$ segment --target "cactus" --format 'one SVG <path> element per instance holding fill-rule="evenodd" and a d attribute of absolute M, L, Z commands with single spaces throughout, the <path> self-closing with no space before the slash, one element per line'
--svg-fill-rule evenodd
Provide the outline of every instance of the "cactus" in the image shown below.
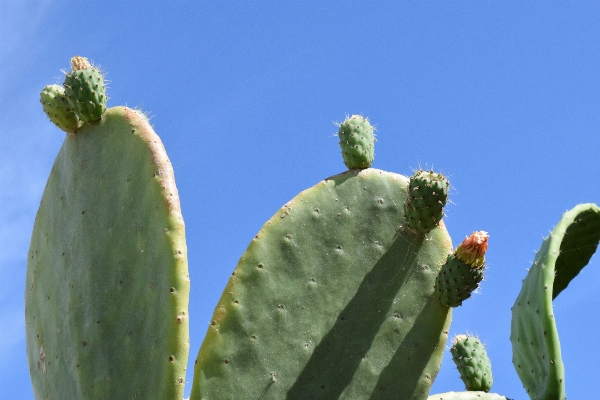
<path fill-rule="evenodd" d="M 354 115 L 340 124 L 338 136 L 344 162 L 347 168 L 352 169 L 363 169 L 371 167 L 374 159 L 374 144 L 375 140 L 374 133 L 374 129 L 366 118 L 359 115 Z"/>
<path fill-rule="evenodd" d="M 439 369 L 454 307 L 461 305 L 482 281 L 489 235 L 475 231 L 451 254 L 451 242 L 442 220 L 450 184 L 442 174 L 419 170 L 410 178 L 372 168 L 375 131 L 367 119 L 354 114 L 340 125 L 339 136 L 343 159 L 349 171 L 326 179 L 290 200 L 264 225 L 243 254 L 218 303 L 195 364 L 191 399 L 246 398 L 272 399 L 323 398 L 390 398 L 444 400 L 506 400 L 504 396 L 488 393 L 492 386 L 491 366 L 483 346 L 476 337 L 456 336 L 451 351 L 468 391 L 427 395 Z M 50 85 L 40 92 L 41 104 L 52 122 L 68 133 L 51 173 L 37 215 L 28 256 L 26 296 L 27 355 L 36 398 L 141 398 L 182 399 L 189 345 L 187 311 L 189 288 L 185 234 L 172 168 L 161 143 L 143 112 L 122 107 L 107 109 L 103 75 L 83 57 L 73 57 L 64 86 Z M 583 204 L 566 213 L 543 244 L 514 304 L 511 331 L 515 367 L 531 399 L 565 399 L 564 372 L 551 302 L 586 265 L 600 242 L 600 208 L 593 204 Z"/>
<path fill-rule="evenodd" d="M 26 320 L 27 354 L 36 399 L 97 399 L 138 398 L 182 399 L 188 348 L 188 328 L 187 309 L 189 285 L 184 227 L 172 168 L 161 142 L 150 125 L 135 112 L 124 107 L 108 109 L 101 121 L 92 125 L 84 124 L 75 135 L 67 135 L 48 180 L 36 219 L 28 257 L 26 284 Z"/>
<path fill-rule="evenodd" d="M 409 191 L 409 195 L 404 204 L 406 224 L 409 228 L 424 234 L 435 228 L 441 220 L 443 215 L 443 208 L 447 201 L 449 189 L 449 183 L 446 177 L 441 174 L 430 171 L 416 170 L 410 180 Z"/>
<path fill-rule="evenodd" d="M 485 253 L 488 247 L 488 237 L 487 232 L 482 231 L 478 232 L 473 232 L 471 236 L 467 237 L 456 250 L 453 255 L 449 255 L 436 280 L 435 289 L 437 297 L 441 304 L 447 307 L 457 307 L 461 305 L 463 301 L 471 297 L 471 293 L 477 289 L 478 285 L 483 279 L 483 274 L 485 266 Z"/>
<path fill-rule="evenodd" d="M 315 186 L 302 192 L 280 209 L 260 230 L 242 256 L 217 306 L 195 364 L 191 400 L 221 398 L 243 393 L 243 398 L 298 399 L 368 398 L 375 395 L 382 398 L 424 399 L 438 371 L 451 318 L 451 310 L 440 305 L 433 294 L 434 280 L 452 245 L 443 223 L 425 237 L 400 228 L 404 221 L 402 204 L 407 196 L 408 179 L 403 176 L 374 169 L 352 170 L 326 179 Z"/>
<path fill-rule="evenodd" d="M 453 344 L 450 350 L 454 361 L 459 371 L 462 380 L 468 391 L 480 391 L 489 392 L 493 382 L 491 364 L 484 346 L 477 337 L 465 335 L 457 335 L 453 340 Z"/>
<path fill-rule="evenodd" d="M 427 400 L 511 400 L 503 396 L 496 394 L 479 391 L 470 391 L 466 392 L 450 392 L 428 396 Z"/>
<path fill-rule="evenodd" d="M 79 126 L 79 122 L 77 117 L 73 111 L 69 106 L 66 98 L 64 88 L 58 85 L 48 85 L 40 92 L 40 100 L 44 111 L 52 122 L 62 130 L 68 133 L 74 133 Z"/>
<path fill-rule="evenodd" d="M 63 84 L 65 88 L 65 93 L 69 106 L 82 121 L 89 122 L 98 121 L 102 116 L 106 109 L 107 98 L 105 92 L 105 87 L 103 74 L 98 68 L 93 66 L 88 62 L 87 58 L 76 56 L 71 59 L 72 70 L 66 74 L 65 80 Z"/>
<path fill-rule="evenodd" d="M 524 281 L 520 292 L 512 308 L 511 339 L 513 350 L 513 364 L 525 388 L 531 399 L 566 399 L 565 388 L 564 371 L 555 319 L 553 313 L 552 302 L 588 262 L 596 250 L 600 239 L 600 208 L 594 204 L 581 204 L 564 214 L 549 236 L 545 238 Z"/>

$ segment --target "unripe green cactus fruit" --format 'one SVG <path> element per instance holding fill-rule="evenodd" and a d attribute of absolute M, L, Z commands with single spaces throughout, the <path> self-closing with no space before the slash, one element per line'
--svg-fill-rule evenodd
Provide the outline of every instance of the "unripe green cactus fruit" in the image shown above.
<path fill-rule="evenodd" d="M 40 101 L 46 114 L 52 122 L 62 130 L 68 133 L 73 133 L 78 128 L 79 122 L 77 117 L 73 111 L 68 105 L 64 88 L 58 85 L 48 85 L 40 92 Z"/>
<path fill-rule="evenodd" d="M 530 398 L 534 400 L 551 399 L 562 400 L 566 398 L 565 385 L 565 374 L 559 339 L 554 316 L 552 302 L 589 261 L 596 250 L 600 241 L 600 209 L 597 205 L 588 203 L 579 205 L 564 214 L 549 236 L 545 238 L 526 277 L 523 281 L 521 290 L 512 308 L 511 333 L 511 340 L 513 351 L 513 364 Z"/>
<path fill-rule="evenodd" d="M 338 136 L 344 162 L 347 168 L 352 169 L 363 169 L 371 167 L 374 159 L 374 144 L 375 140 L 374 133 L 374 129 L 366 118 L 359 115 L 353 115 L 345 120 L 340 126 Z"/>
<path fill-rule="evenodd" d="M 453 339 L 453 343 L 450 350 L 462 380 L 468 391 L 480 391 L 489 392 L 493 383 L 491 364 L 484 346 L 477 337 L 465 335 L 458 335 Z"/>
<path fill-rule="evenodd" d="M 451 310 L 440 305 L 433 294 L 435 277 L 450 250 L 450 239 L 443 223 L 426 237 L 398 229 L 403 220 L 403 203 L 407 195 L 408 179 L 404 176 L 370 168 L 359 171 L 353 170 L 329 178 L 302 192 L 280 209 L 260 230 L 242 256 L 219 301 L 196 361 L 191 399 L 370 399 L 425 399 L 438 372 L 451 318 Z"/>
<path fill-rule="evenodd" d="M 437 226 L 443 217 L 443 208 L 447 201 L 449 189 L 449 182 L 446 177 L 441 174 L 430 171 L 417 170 L 410 179 L 409 191 L 409 195 L 404 205 L 405 211 L 405 222 L 407 227 L 419 233 L 426 234 Z"/>
<path fill-rule="evenodd" d="M 447 307 L 457 307 L 461 305 L 463 301 L 471 297 L 471 293 L 477 289 L 479 283 L 483 280 L 485 265 L 485 253 L 488 247 L 488 236 L 486 232 L 481 231 L 479 232 L 474 232 L 462 242 L 453 254 L 449 255 L 436 280 L 435 286 L 435 290 L 437 297 L 441 304 Z"/>
<path fill-rule="evenodd" d="M 65 93 L 69 106 L 82 121 L 87 122 L 99 121 L 106 109 L 107 100 L 103 75 L 99 69 L 92 66 L 85 58 L 77 56 L 72 58 L 71 62 L 72 66 L 71 72 L 66 74 L 64 83 Z"/>
<path fill-rule="evenodd" d="M 138 113 L 124 107 L 108 109 L 104 117 L 98 124 L 84 124 L 75 135 L 67 135 L 48 180 L 36 218 L 28 256 L 26 283 L 26 327 L 27 355 L 36 399 L 159 399 L 180 400 L 183 395 L 189 343 L 188 330 L 188 305 L 189 285 L 185 231 L 172 168 L 161 142 L 150 126 Z"/>
<path fill-rule="evenodd" d="M 497 394 L 492 393 L 488 393 L 481 391 L 469 391 L 467 392 L 450 392 L 433 395 L 429 396 L 426 400 L 512 400 Z"/>

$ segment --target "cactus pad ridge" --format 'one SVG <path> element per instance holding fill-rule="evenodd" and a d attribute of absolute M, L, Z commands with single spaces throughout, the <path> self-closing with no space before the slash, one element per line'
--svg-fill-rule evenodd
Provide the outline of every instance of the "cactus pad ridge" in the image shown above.
<path fill-rule="evenodd" d="M 407 227 L 421 234 L 426 234 L 437 226 L 440 222 L 443 216 L 443 208 L 447 201 L 450 184 L 447 178 L 441 174 L 431 171 L 417 170 L 410 179 L 409 190 L 409 195 L 404 205 L 405 211 L 405 223 Z"/>
<path fill-rule="evenodd" d="M 374 141 L 375 143 L 374 129 L 371 125 L 368 120 L 360 115 L 352 115 L 343 122 L 339 127 L 338 136 L 344 162 L 348 169 L 363 169 L 371 167 L 374 159 Z"/>
<path fill-rule="evenodd" d="M 443 223 L 426 238 L 396 229 L 403 221 L 403 202 L 407 195 L 408 177 L 370 168 L 359 171 L 353 170 L 329 178 L 302 192 L 284 206 L 262 227 L 242 256 L 217 305 L 195 365 L 191 400 L 227 397 L 277 399 L 367 399 L 373 396 L 388 398 L 426 398 L 440 365 L 452 311 L 440 305 L 432 294 L 435 278 L 449 250 L 450 240 Z"/>
<path fill-rule="evenodd" d="M 172 168 L 161 141 L 149 124 L 135 112 L 125 107 L 108 109 L 104 118 L 96 124 L 84 124 L 75 135 L 67 135 L 50 174 L 36 218 L 29 251 L 26 280 L 26 325 L 27 355 L 36 399 L 182 399 L 189 344 L 188 329 L 188 306 L 189 284 L 185 230 Z"/>
<path fill-rule="evenodd" d="M 553 311 L 552 301 L 587 264 L 597 248 L 600 241 L 600 206 L 589 203 L 579 205 L 564 214 L 549 236 L 545 238 L 526 277 L 523 281 L 521 290 L 512 308 L 511 333 L 511 340 L 513 351 L 513 364 L 530 398 L 536 400 L 549 398 L 562 400 L 566 398 L 564 373 L 560 344 Z"/>
<path fill-rule="evenodd" d="M 100 70 L 89 63 L 86 58 L 76 56 L 71 60 L 72 66 L 72 70 L 66 74 L 64 82 L 65 92 L 69 107 L 73 110 L 80 120 L 87 122 L 92 122 L 100 120 L 106 109 L 107 97 L 103 74 Z"/>
<path fill-rule="evenodd" d="M 493 383 L 491 364 L 484 346 L 477 337 L 466 335 L 457 335 L 454 339 L 450 351 L 453 357 L 453 360 L 459 370 L 460 376 L 468 391 L 480 391 L 489 392 Z"/>
<path fill-rule="evenodd" d="M 48 85 L 40 92 L 40 101 L 44 111 L 51 121 L 62 130 L 68 133 L 74 133 L 79 126 L 79 121 L 73 110 L 69 107 L 65 95 L 64 87 L 57 85 Z"/>

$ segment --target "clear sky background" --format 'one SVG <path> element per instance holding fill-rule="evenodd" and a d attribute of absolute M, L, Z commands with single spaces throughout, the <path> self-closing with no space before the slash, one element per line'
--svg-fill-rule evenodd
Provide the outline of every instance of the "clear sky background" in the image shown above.
<path fill-rule="evenodd" d="M 24 337 L 24 288 L 27 252 L 35 215 L 47 178 L 65 134 L 48 121 L 39 103 L 39 92 L 46 84 L 61 83 L 72 55 L 86 56 L 107 71 L 109 106 L 126 105 L 152 112 L 154 125 L 173 163 L 186 225 L 192 290 L 190 299 L 191 345 L 186 396 L 191 388 L 193 363 L 220 294 L 243 251 L 264 222 L 297 193 L 345 169 L 339 152 L 334 121 L 342 121 L 347 114 L 364 114 L 378 129 L 374 167 L 409 175 L 419 166 L 431 166 L 449 176 L 453 187 L 445 221 L 455 245 L 476 229 L 490 232 L 487 277 L 477 295 L 455 311 L 450 336 L 467 331 L 478 334 L 487 347 L 494 373 L 493 391 L 519 400 L 527 397 L 511 363 L 510 310 L 537 249 L 564 212 L 582 202 L 600 202 L 600 2 L 537 1 L 339 2 L 46 1 L 0 0 L 0 297 L 0 398 L 32 399 Z M 554 303 L 566 372 L 567 395 L 573 400 L 597 397 L 600 353 L 600 271 L 598 254 Z M 448 352 L 431 393 L 464 389 Z"/>

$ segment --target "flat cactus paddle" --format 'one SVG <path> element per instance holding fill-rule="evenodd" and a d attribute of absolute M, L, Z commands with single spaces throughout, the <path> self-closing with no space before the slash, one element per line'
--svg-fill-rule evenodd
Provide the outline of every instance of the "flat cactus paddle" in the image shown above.
<path fill-rule="evenodd" d="M 513 364 L 525 388 L 531 399 L 565 399 L 564 366 L 562 360 L 559 339 L 553 312 L 552 301 L 587 264 L 594 253 L 600 241 L 600 208 L 594 204 L 581 204 L 564 214 L 549 236 L 545 238 L 523 283 L 522 288 L 512 309 L 511 338 L 513 353 Z"/>
<path fill-rule="evenodd" d="M 488 393 L 481 391 L 469 391 L 467 392 L 450 392 L 432 395 L 427 398 L 427 400 L 511 400 L 500 395 L 492 393 Z"/>
<path fill-rule="evenodd" d="M 86 123 L 73 134 L 67 135 L 48 180 L 36 219 L 28 257 L 26 284 L 26 325 L 27 355 L 36 399 L 182 399 L 188 353 L 188 306 L 189 284 L 184 226 L 172 168 L 161 142 L 148 123 L 138 113 L 124 107 L 116 107 L 106 111 L 102 119 L 92 125 Z"/>
<path fill-rule="evenodd" d="M 425 399 L 439 369 L 451 319 L 451 309 L 440 305 L 434 294 L 434 281 L 451 248 L 451 242 L 443 223 L 425 236 L 400 227 L 404 222 L 404 202 L 407 196 L 408 177 L 374 169 L 350 170 L 329 178 L 299 194 L 276 213 L 261 229 L 242 256 L 216 308 L 196 361 L 191 399 Z"/>

